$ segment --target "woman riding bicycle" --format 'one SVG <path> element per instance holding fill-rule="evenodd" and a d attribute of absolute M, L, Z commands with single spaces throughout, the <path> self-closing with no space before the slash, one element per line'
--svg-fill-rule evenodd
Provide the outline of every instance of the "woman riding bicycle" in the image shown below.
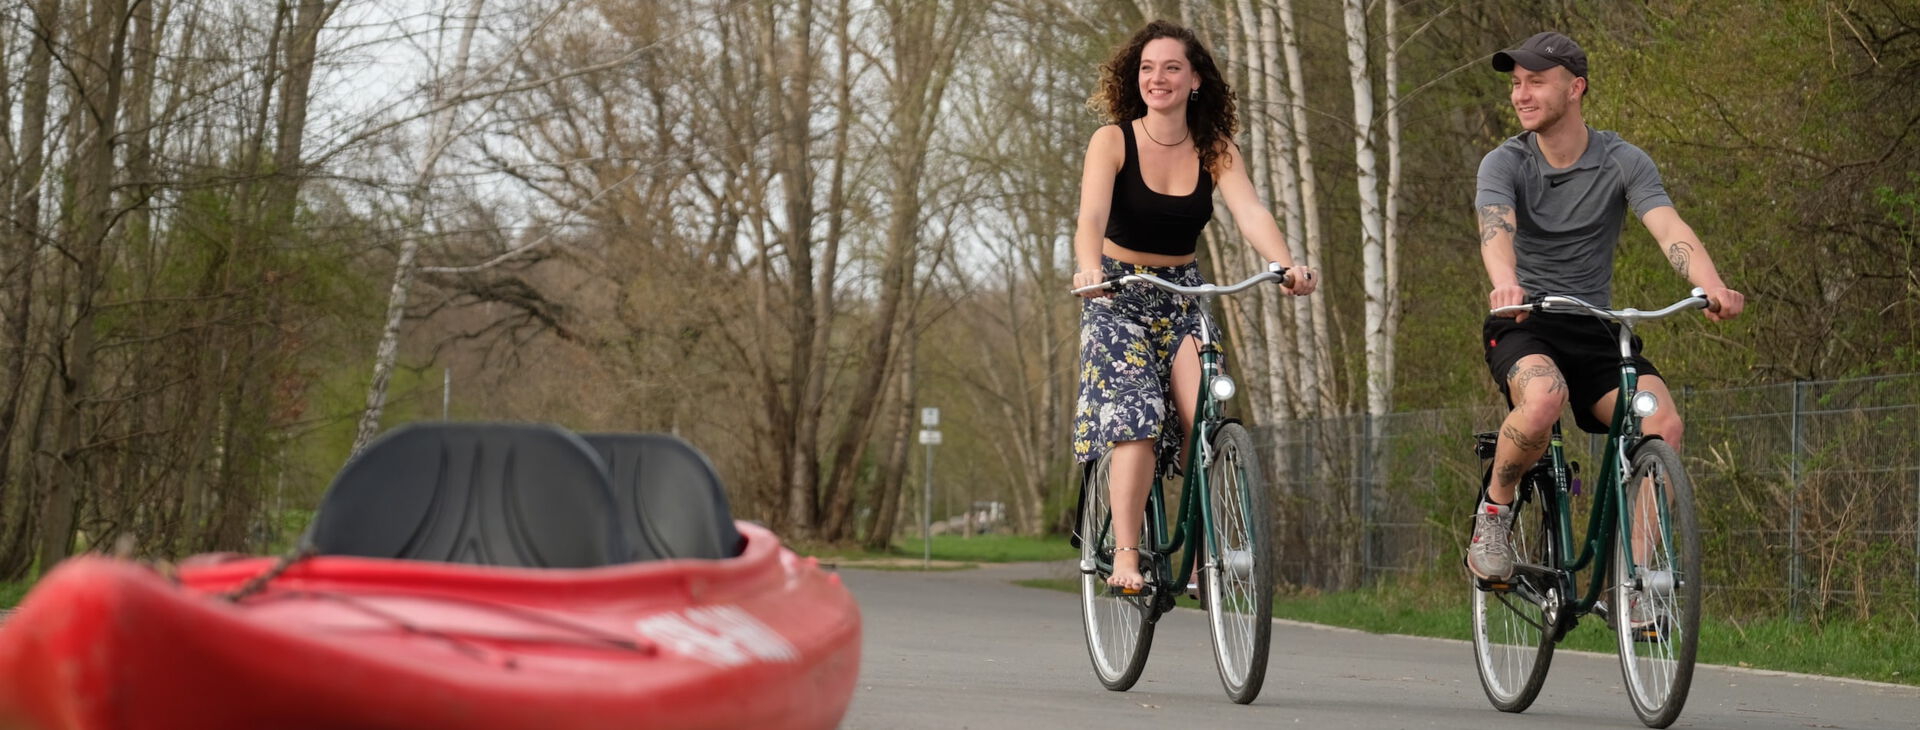
<path fill-rule="evenodd" d="M 1290 295 L 1307 295 L 1317 287 L 1317 277 L 1309 268 L 1295 266 L 1277 225 L 1258 197 L 1232 135 L 1236 128 L 1234 97 L 1210 54 L 1189 29 L 1166 21 L 1155 21 L 1142 28 L 1103 65 L 1100 86 L 1091 101 L 1110 121 L 1094 133 L 1085 158 L 1074 248 L 1076 289 L 1128 274 L 1147 273 L 1187 287 L 1203 283 L 1195 259 L 1198 237 L 1213 215 L 1212 192 L 1216 186 L 1243 236 L 1266 261 L 1292 270 Z M 1139 567 L 1139 542 L 1150 483 L 1156 471 L 1175 473 L 1184 449 L 1184 425 L 1193 422 L 1200 361 L 1193 345 L 1197 301 L 1146 286 L 1084 292 L 1079 396 L 1074 427 L 1074 453 L 1080 462 L 1095 461 L 1111 448 L 1111 496 L 1115 549 L 1110 586 L 1139 591 L 1145 583 Z M 1166 423 L 1177 411 L 1181 423 Z"/>

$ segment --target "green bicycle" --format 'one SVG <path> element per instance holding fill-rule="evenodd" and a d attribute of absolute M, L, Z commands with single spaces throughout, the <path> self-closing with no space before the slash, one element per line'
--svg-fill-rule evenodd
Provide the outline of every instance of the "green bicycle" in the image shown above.
<path fill-rule="evenodd" d="M 1604 616 L 1616 635 L 1625 686 L 1637 716 L 1649 727 L 1665 728 L 1677 719 L 1687 697 L 1697 649 L 1702 587 L 1701 546 L 1690 481 L 1672 445 L 1641 433 L 1640 422 L 1663 406 L 1651 392 L 1636 391 L 1637 372 L 1630 358 L 1632 329 L 1636 324 L 1710 306 L 1703 289 L 1695 288 L 1689 297 L 1658 311 L 1602 309 L 1570 297 L 1546 297 L 1537 303 L 1497 308 L 1493 313 L 1542 312 L 1582 314 L 1619 324 L 1620 384 L 1585 537 L 1575 558 L 1569 495 L 1578 466 L 1567 461 L 1557 423 L 1545 456 L 1522 478 L 1516 499 L 1511 537 L 1517 557 L 1513 574 L 1505 582 L 1472 578 L 1473 645 L 1482 687 L 1496 709 L 1518 713 L 1530 707 L 1545 680 L 1556 643 L 1588 612 Z M 1476 454 L 1491 460 L 1495 435 L 1476 434 Z M 1587 589 L 1577 598 L 1576 572 L 1591 569 Z"/>
<path fill-rule="evenodd" d="M 1223 403 L 1235 394 L 1235 382 L 1223 372 L 1221 350 L 1211 337 L 1211 323 L 1204 304 L 1199 309 L 1200 392 L 1191 431 L 1177 527 L 1169 535 L 1162 487 L 1157 473 L 1149 491 L 1140 550 L 1141 571 L 1147 578 L 1147 590 L 1128 595 L 1109 590 L 1114 543 L 1109 488 L 1110 454 L 1090 463 L 1085 472 L 1074 542 L 1080 549 L 1082 615 L 1090 657 L 1098 679 L 1109 690 L 1124 691 L 1134 686 L 1146 662 L 1158 617 L 1173 608 L 1181 586 L 1200 594 L 1207 608 L 1217 667 L 1226 693 L 1235 703 L 1250 703 L 1262 688 L 1268 655 L 1274 582 L 1271 550 L 1267 535 L 1271 501 L 1250 433 L 1240 422 L 1223 416 Z M 1231 286 L 1183 287 L 1148 274 L 1127 275 L 1074 291 L 1078 293 L 1139 283 L 1202 299 L 1236 293 L 1267 282 L 1287 283 L 1284 269 L 1263 272 Z M 1184 546 L 1176 570 L 1175 555 Z"/>

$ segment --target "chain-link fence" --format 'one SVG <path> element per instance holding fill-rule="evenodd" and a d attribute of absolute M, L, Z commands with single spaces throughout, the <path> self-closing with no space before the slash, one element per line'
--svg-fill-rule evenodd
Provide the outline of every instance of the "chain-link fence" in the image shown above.
<path fill-rule="evenodd" d="M 1920 616 L 1920 412 L 1920 374 L 1711 390 L 1682 389 L 1674 394 L 1687 425 L 1683 457 L 1694 480 L 1711 601 L 1741 614 Z M 1496 428 L 1505 411 L 1491 406 L 1298 421 L 1257 430 L 1278 502 L 1277 534 L 1284 582 L 1323 588 L 1351 588 L 1387 575 L 1458 571 L 1484 466 L 1472 452 L 1472 433 Z M 1568 418 L 1564 424 L 1568 456 L 1585 467 L 1584 482 L 1594 484 L 1604 437 L 1579 433 Z M 1576 534 L 1584 531 L 1591 489 L 1574 497 Z"/>

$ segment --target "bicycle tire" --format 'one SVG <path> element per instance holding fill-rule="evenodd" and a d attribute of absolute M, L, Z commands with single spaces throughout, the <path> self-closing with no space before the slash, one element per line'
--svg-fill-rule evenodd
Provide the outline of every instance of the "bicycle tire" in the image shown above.
<path fill-rule="evenodd" d="M 1469 577 L 1474 657 L 1484 694 L 1497 710 L 1514 713 L 1523 712 L 1535 701 L 1549 671 L 1555 647 L 1561 590 L 1557 580 L 1547 581 L 1518 572 L 1506 584 L 1513 587 L 1505 591 L 1482 590 L 1474 577 Z M 1557 568 L 1558 523 L 1546 492 L 1524 484 L 1515 503 L 1515 519 L 1511 536 L 1518 562 Z"/>
<path fill-rule="evenodd" d="M 1249 704 L 1262 690 L 1270 646 L 1274 586 L 1272 546 L 1268 539 L 1268 523 L 1273 513 L 1265 479 L 1250 434 L 1240 423 L 1228 422 L 1213 436 L 1214 462 L 1209 466 L 1207 496 L 1212 516 L 1204 578 L 1208 617 L 1216 663 L 1226 695 L 1236 703 Z"/>
<path fill-rule="evenodd" d="M 1702 587 L 1701 548 L 1690 480 L 1675 450 L 1662 439 L 1646 439 L 1636 446 L 1629 461 L 1631 468 L 1621 490 L 1627 514 L 1633 516 L 1633 527 L 1623 526 L 1617 537 L 1613 566 L 1613 619 L 1624 681 L 1635 712 L 1647 727 L 1666 728 L 1678 718 L 1689 693 L 1697 648 Z M 1633 549 L 1629 529 L 1643 532 L 1651 542 L 1646 549 L 1646 565 L 1639 567 L 1633 580 L 1628 575 Z M 1653 622 L 1647 627 L 1635 627 L 1632 591 L 1638 584 Z M 1644 492 L 1649 491 L 1661 497 L 1666 507 L 1663 514 L 1655 501 L 1648 519 L 1642 519 Z M 1640 486 L 1643 479 L 1651 480 L 1650 488 Z"/>
<path fill-rule="evenodd" d="M 1154 596 L 1124 597 L 1109 595 L 1106 581 L 1107 573 L 1100 567 L 1103 560 L 1110 561 L 1114 543 L 1111 531 L 1109 478 L 1111 454 L 1107 454 L 1088 468 L 1084 486 L 1084 497 L 1080 519 L 1081 574 L 1081 612 L 1090 660 L 1101 685 L 1110 691 L 1127 691 L 1138 681 L 1149 654 L 1155 627 L 1155 600 Z"/>

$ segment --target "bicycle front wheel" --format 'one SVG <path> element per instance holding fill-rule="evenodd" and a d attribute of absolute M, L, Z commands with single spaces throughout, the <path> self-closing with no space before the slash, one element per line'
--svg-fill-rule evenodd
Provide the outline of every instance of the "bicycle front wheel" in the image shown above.
<path fill-rule="evenodd" d="M 1089 470 L 1084 485 L 1084 498 L 1079 522 L 1082 578 L 1081 591 L 1082 613 L 1088 651 L 1095 672 L 1103 687 L 1113 691 L 1126 691 L 1136 683 L 1148 656 L 1154 629 L 1152 596 L 1126 597 L 1110 595 L 1105 581 L 1110 569 L 1115 542 L 1112 531 L 1109 483 L 1111 453 L 1099 459 Z M 1142 538 L 1135 545 L 1150 544 Z"/>
<path fill-rule="evenodd" d="M 1470 576 L 1473 647 L 1483 690 L 1495 709 L 1517 713 L 1526 710 L 1536 698 L 1546 678 L 1554 650 L 1561 590 L 1557 577 L 1550 578 L 1546 572 L 1517 569 L 1503 589 L 1481 590 Z M 1518 564 L 1558 569 L 1554 556 L 1557 526 L 1547 493 L 1524 487 L 1514 506 L 1515 513 L 1510 536 Z"/>
<path fill-rule="evenodd" d="M 1701 549 L 1690 481 L 1675 450 L 1661 439 L 1647 439 L 1636 447 L 1630 460 L 1631 470 L 1622 488 L 1629 525 L 1619 536 L 1614 556 L 1613 615 L 1625 685 L 1637 715 L 1648 727 L 1665 728 L 1677 719 L 1687 697 L 1696 654 L 1702 589 Z"/>
<path fill-rule="evenodd" d="M 1249 704 L 1261 691 L 1268 658 L 1274 585 L 1272 556 L 1267 527 L 1272 513 L 1267 487 L 1249 432 L 1239 423 L 1226 423 L 1213 437 L 1214 458 L 1207 475 L 1207 498 L 1210 510 L 1209 543 L 1204 569 L 1209 618 L 1217 667 L 1226 693 L 1235 703 Z"/>

